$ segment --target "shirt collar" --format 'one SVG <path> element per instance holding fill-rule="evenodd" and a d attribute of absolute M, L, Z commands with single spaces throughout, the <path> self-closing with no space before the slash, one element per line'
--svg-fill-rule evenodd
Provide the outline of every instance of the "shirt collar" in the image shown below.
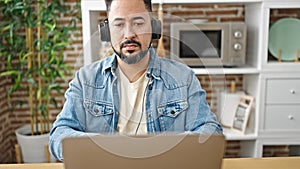
<path fill-rule="evenodd" d="M 103 67 L 102 74 L 104 74 L 109 71 L 114 75 L 115 75 L 117 68 L 117 56 L 114 52 L 114 54 L 107 58 L 107 61 L 103 63 Z"/>
<path fill-rule="evenodd" d="M 160 64 L 159 59 L 154 49 L 152 48 L 154 47 L 150 47 L 149 52 L 150 50 L 150 59 L 146 74 L 146 75 L 148 78 L 152 76 L 153 77 L 156 79 L 161 79 L 159 78 L 160 76 Z"/>

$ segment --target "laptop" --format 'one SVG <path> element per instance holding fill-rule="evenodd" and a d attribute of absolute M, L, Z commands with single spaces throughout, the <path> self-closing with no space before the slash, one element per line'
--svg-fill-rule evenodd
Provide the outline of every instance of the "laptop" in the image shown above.
<path fill-rule="evenodd" d="M 65 169 L 137 169 L 209 169 L 220 169 L 224 153 L 225 143 L 224 135 L 201 135 L 179 134 L 164 134 L 162 135 L 134 136 L 136 137 L 117 135 L 99 135 L 88 137 L 76 137 L 64 139 L 62 143 Z"/>

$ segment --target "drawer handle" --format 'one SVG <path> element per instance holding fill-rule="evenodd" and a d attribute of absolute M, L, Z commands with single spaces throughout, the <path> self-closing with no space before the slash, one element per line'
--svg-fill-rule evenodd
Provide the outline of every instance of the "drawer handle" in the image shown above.
<path fill-rule="evenodd" d="M 292 94 L 295 94 L 297 92 L 294 90 L 290 90 L 291 95 Z"/>
<path fill-rule="evenodd" d="M 295 118 L 291 115 L 290 115 L 287 117 L 291 120 L 293 120 Z"/>

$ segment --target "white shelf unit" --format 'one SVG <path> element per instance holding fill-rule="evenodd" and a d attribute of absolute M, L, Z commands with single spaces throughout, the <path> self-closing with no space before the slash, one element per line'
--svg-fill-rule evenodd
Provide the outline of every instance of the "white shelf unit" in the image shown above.
<path fill-rule="evenodd" d="M 260 103 L 258 117 L 258 138 L 257 138 L 254 146 L 257 151 L 252 152 L 254 157 L 261 157 L 264 144 L 265 145 L 300 145 L 300 63 L 290 62 L 284 62 L 268 61 L 268 37 L 270 25 L 270 11 L 273 9 L 300 9 L 300 0 L 277 1 L 275 0 L 264 0 L 261 5 L 260 34 L 260 41 L 258 41 L 261 47 L 259 49 L 259 55 L 261 71 L 259 79 L 260 82 L 259 87 L 261 92 L 258 96 L 260 99 Z"/>
<path fill-rule="evenodd" d="M 272 9 L 277 9 L 300 8 L 300 0 L 288 0 L 284 1 L 272 0 L 163 0 L 163 4 L 210 4 L 214 3 L 223 4 L 243 4 L 245 7 L 245 21 L 247 25 L 247 66 L 240 68 L 225 68 L 221 69 L 213 68 L 208 68 L 204 69 L 198 68 L 193 69 L 197 75 L 218 74 L 239 74 L 243 75 L 244 85 L 244 90 L 251 95 L 255 97 L 255 107 L 250 131 L 245 134 L 236 133 L 228 129 L 223 129 L 227 140 L 240 140 L 241 144 L 241 157 L 262 157 L 263 147 L 265 145 L 300 145 L 300 127 L 296 129 L 286 129 L 268 130 L 264 127 L 266 122 L 266 99 L 267 83 L 268 79 L 280 79 L 285 78 L 300 79 L 300 63 L 284 63 L 268 62 L 268 38 L 270 11 Z M 97 31 L 97 20 L 98 14 L 94 11 L 104 11 L 105 7 L 104 0 L 82 0 L 82 9 L 83 41 L 84 44 L 88 44 L 93 33 Z M 85 45 L 84 49 L 84 64 L 86 65 L 92 62 L 93 60 L 92 56 L 96 56 L 98 51 L 95 50 L 92 45 Z M 153 0 L 153 4 L 161 2 L 161 0 Z M 300 108 L 296 113 L 300 114 Z M 97 43 L 89 43 L 94 45 Z"/>
<path fill-rule="evenodd" d="M 249 141 L 250 140 L 256 140 L 257 136 L 256 134 L 252 132 L 253 133 L 240 134 L 242 133 L 229 129 L 231 128 L 223 128 L 223 132 L 226 138 L 226 140 L 245 140 Z"/>
<path fill-rule="evenodd" d="M 262 34 L 261 36 L 262 40 L 261 48 L 260 52 L 263 57 L 261 59 L 263 71 L 270 72 L 279 72 L 284 71 L 288 72 L 299 71 L 299 63 L 276 63 L 275 61 L 271 62 L 268 61 L 268 57 L 266 57 L 268 52 L 268 39 L 269 27 L 270 21 L 269 23 L 270 14 L 270 10 L 273 9 L 300 9 L 300 1 L 298 0 L 279 1 L 275 0 L 265 0 L 263 4 L 263 8 L 261 20 L 262 24 L 261 28 Z"/>
<path fill-rule="evenodd" d="M 216 74 L 214 75 L 223 74 L 258 74 L 259 72 L 258 68 L 247 66 L 246 67 L 236 68 L 237 67 L 233 68 L 193 68 L 193 72 L 194 70 L 195 74 L 199 75 Z"/>

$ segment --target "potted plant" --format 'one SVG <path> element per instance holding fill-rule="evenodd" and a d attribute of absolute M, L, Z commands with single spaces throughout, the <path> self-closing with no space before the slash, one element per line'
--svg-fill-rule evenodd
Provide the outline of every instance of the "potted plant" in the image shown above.
<path fill-rule="evenodd" d="M 6 70 L 0 74 L 0 76 L 6 76 L 11 80 L 12 84 L 7 92 L 8 99 L 11 103 L 12 107 L 21 106 L 27 103 L 19 102 L 13 102 L 10 100 L 14 92 L 26 89 L 28 98 L 28 104 L 30 115 L 30 125 L 26 125 L 16 130 L 17 139 L 20 146 L 24 162 L 45 162 L 45 144 L 47 144 L 49 139 L 49 131 L 51 127 L 49 116 L 49 106 L 53 105 L 57 108 L 57 104 L 54 93 L 62 93 L 63 84 L 58 81 L 65 80 L 65 75 L 70 73 L 70 67 L 64 61 L 64 51 L 70 43 L 69 36 L 71 31 L 76 30 L 76 19 L 78 19 L 76 15 L 80 10 L 79 3 L 77 3 L 77 8 L 73 9 L 67 7 L 63 5 L 61 0 L 37 0 L 33 5 L 31 0 L 25 0 L 21 1 L 17 0 L 6 0 L 0 2 L 0 15 L 3 19 L 0 23 L 0 34 L 1 40 L 0 51 L 1 61 L 6 63 Z M 68 14 L 71 18 L 69 24 L 59 24 L 58 20 L 62 14 Z M 42 152 L 42 154 L 32 155 L 27 156 L 26 152 Z M 24 138 L 28 140 L 23 143 L 20 140 Z M 40 147 L 36 144 L 44 141 Z M 29 147 L 28 143 L 33 143 L 33 147 Z M 42 139 L 39 141 L 35 142 L 34 139 Z"/>

